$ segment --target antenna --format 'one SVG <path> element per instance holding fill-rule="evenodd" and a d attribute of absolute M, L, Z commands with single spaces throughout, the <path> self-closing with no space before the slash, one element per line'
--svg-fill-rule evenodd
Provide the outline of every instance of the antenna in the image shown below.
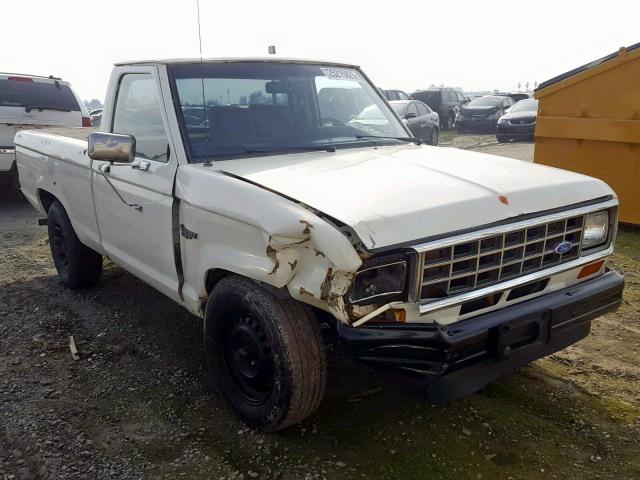
<path fill-rule="evenodd" d="M 205 94 L 204 78 L 202 75 L 201 80 L 202 95 L 203 109 L 203 114 L 205 126 L 205 146 L 206 154 L 205 161 L 204 165 L 208 167 L 211 166 L 211 161 L 209 157 L 209 148 L 208 144 L 209 140 L 209 124 L 206 101 Z M 199 45 L 200 63 L 203 64 L 202 45 L 200 14 L 199 0 L 196 0 L 197 10 L 198 37 L 199 41 Z"/>
<path fill-rule="evenodd" d="M 199 45 L 199 49 L 201 64 L 203 60 L 202 49 L 202 43 L 201 30 L 200 13 L 199 0 L 196 0 L 197 10 L 197 19 L 198 31 Z"/>

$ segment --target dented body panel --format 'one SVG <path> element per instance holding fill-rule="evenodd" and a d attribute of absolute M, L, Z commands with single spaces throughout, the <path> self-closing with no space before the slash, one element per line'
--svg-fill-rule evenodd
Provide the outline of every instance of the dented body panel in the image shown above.
<path fill-rule="evenodd" d="M 182 254 L 185 276 L 183 291 L 189 309 L 197 313 L 208 296 L 203 280 L 210 269 L 218 269 L 243 275 L 277 288 L 287 288 L 292 297 L 328 311 L 342 321 L 349 321 L 342 299 L 350 284 L 350 279 L 362 262 L 351 243 L 337 228 L 300 205 L 257 186 L 217 171 L 215 166 L 199 165 L 182 166 L 177 173 L 176 195 L 180 200 L 180 222 L 197 233 L 197 239 L 182 242 Z"/>

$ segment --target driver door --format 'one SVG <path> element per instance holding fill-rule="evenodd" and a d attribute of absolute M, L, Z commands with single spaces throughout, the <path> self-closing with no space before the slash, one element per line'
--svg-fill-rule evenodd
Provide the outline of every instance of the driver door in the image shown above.
<path fill-rule="evenodd" d="M 166 116 L 164 111 L 157 66 L 128 68 L 119 74 L 115 98 L 108 99 L 114 107 L 111 118 L 104 118 L 109 123 L 103 131 L 133 135 L 136 140 L 136 158 L 132 164 L 110 166 L 107 173 L 103 167 L 106 162 L 93 161 L 94 199 L 102 246 L 105 252 L 119 265 L 172 298 L 178 300 L 178 277 L 174 260 L 172 213 L 174 180 L 178 164 L 176 156 L 171 153 Z"/>

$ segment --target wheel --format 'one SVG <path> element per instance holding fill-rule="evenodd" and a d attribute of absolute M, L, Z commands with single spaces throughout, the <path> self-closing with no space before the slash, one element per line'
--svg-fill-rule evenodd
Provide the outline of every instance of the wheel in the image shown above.
<path fill-rule="evenodd" d="M 233 275 L 221 280 L 210 293 L 205 310 L 204 329 L 204 340 L 207 359 L 214 377 L 222 393 L 243 421 L 252 427 L 268 431 L 275 431 L 300 422 L 310 415 L 320 404 L 324 395 L 327 373 L 325 349 L 318 323 L 309 309 L 302 303 L 291 300 L 280 300 L 251 280 Z"/>
<path fill-rule="evenodd" d="M 499 143 L 508 143 L 510 139 L 509 137 L 502 135 L 496 135 L 496 138 Z"/>
<path fill-rule="evenodd" d="M 94 285 L 99 281 L 102 270 L 102 256 L 80 242 L 73 228 L 69 218 L 61 203 L 54 201 L 48 211 L 47 221 L 49 241 L 53 260 L 61 283 L 66 287 L 72 289 L 83 289 Z"/>
<path fill-rule="evenodd" d="M 436 146 L 438 145 L 439 137 L 439 132 L 437 128 L 434 128 L 431 135 L 430 142 L 429 140 L 430 145 Z"/>

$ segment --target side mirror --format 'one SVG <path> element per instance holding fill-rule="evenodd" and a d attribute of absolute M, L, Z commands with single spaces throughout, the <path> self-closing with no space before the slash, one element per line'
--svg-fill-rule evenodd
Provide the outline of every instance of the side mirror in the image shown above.
<path fill-rule="evenodd" d="M 88 154 L 91 159 L 96 160 L 105 160 L 112 163 L 116 162 L 121 163 L 131 163 L 135 160 L 136 139 L 131 135 L 96 132 L 91 132 L 88 138 Z"/>
<path fill-rule="evenodd" d="M 417 114 L 414 112 L 408 112 L 405 116 L 404 118 L 408 120 L 409 119 L 411 119 L 417 117 Z"/>

